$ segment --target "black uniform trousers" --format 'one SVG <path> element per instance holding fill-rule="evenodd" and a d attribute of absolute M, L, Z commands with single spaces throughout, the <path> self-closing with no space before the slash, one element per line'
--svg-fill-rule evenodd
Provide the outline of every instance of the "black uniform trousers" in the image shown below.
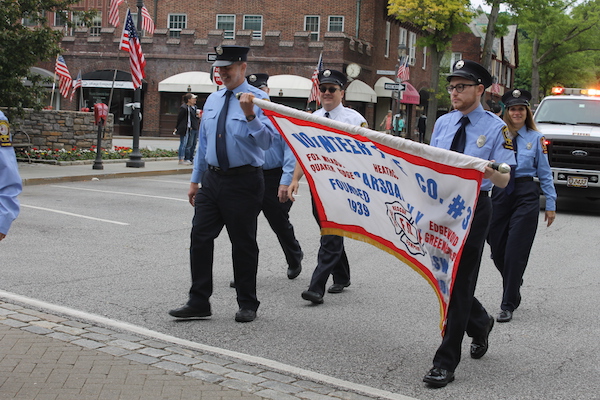
<path fill-rule="evenodd" d="M 464 333 L 471 337 L 482 336 L 489 323 L 489 315 L 483 306 L 474 296 L 485 240 L 487 236 L 492 212 L 491 200 L 487 192 L 481 192 L 477 204 L 469 234 L 465 243 L 455 278 L 447 315 L 447 322 L 442 342 L 435 355 L 433 362 L 434 366 L 454 372 L 461 359 L 461 350 Z"/>
<path fill-rule="evenodd" d="M 262 203 L 262 211 L 270 226 L 277 237 L 285 256 L 288 266 L 294 269 L 300 266 L 302 261 L 303 255 L 300 245 L 295 236 L 293 225 L 289 222 L 289 212 L 293 203 L 291 200 L 281 203 L 278 198 L 278 193 L 281 177 L 283 172 L 281 168 L 277 168 L 263 171 L 264 175 L 265 188 Z"/>
<path fill-rule="evenodd" d="M 338 284 L 347 285 L 350 281 L 350 269 L 344 246 L 344 237 L 335 235 L 322 235 L 320 239 L 320 247 L 318 252 L 317 265 L 313 273 L 308 290 L 324 295 L 327 282 L 330 275 L 333 275 L 333 282 Z M 312 202 L 313 210 L 313 215 L 319 224 L 319 220 L 314 201 Z"/>
<path fill-rule="evenodd" d="M 494 263 L 503 278 L 503 294 L 501 306 L 502 310 L 514 311 L 520 304 L 521 299 L 520 288 L 536 233 L 539 219 L 539 200 L 540 190 L 538 184 L 532 180 L 521 181 L 517 178 L 512 194 L 507 195 L 504 189 L 494 188 L 492 192 L 493 213 L 488 238 Z"/>
<path fill-rule="evenodd" d="M 256 294 L 256 280 L 259 250 L 256 239 L 257 233 L 257 218 L 261 209 L 264 190 L 264 179 L 261 167 L 252 171 L 240 174 L 222 175 L 209 169 L 203 175 L 202 184 L 195 197 L 195 213 L 192 227 L 190 252 L 192 284 L 189 294 L 188 305 L 202 311 L 210 311 L 209 299 L 213 292 L 213 258 L 214 242 L 225 225 L 231 242 L 234 276 L 236 284 L 237 300 L 240 309 L 258 310 L 259 304 Z"/>

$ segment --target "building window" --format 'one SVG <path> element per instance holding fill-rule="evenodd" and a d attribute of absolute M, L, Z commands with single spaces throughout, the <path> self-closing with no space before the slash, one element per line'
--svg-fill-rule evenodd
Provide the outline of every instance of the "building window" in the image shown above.
<path fill-rule="evenodd" d="M 390 43 L 391 27 L 391 23 L 388 21 L 386 21 L 385 38 L 384 58 L 389 58 L 390 52 Z"/>
<path fill-rule="evenodd" d="M 449 70 L 450 74 L 452 72 L 452 68 L 457 61 L 462 59 L 462 53 L 457 52 L 453 52 L 451 55 Z"/>
<path fill-rule="evenodd" d="M 305 29 L 303 30 L 310 32 L 310 33 L 309 37 L 311 41 L 319 41 L 320 20 L 320 16 L 305 16 L 305 22 L 304 20 Z"/>
<path fill-rule="evenodd" d="M 224 39 L 235 39 L 235 15 L 217 15 L 216 28 L 224 31 Z"/>
<path fill-rule="evenodd" d="M 328 29 L 328 31 L 333 32 L 343 32 L 344 30 L 344 17 L 342 16 L 329 16 Z"/>
<path fill-rule="evenodd" d="M 408 32 L 408 47 L 409 65 L 414 66 L 416 63 L 416 43 L 417 37 L 416 33 L 412 32 Z"/>
<path fill-rule="evenodd" d="M 187 14 L 168 14 L 168 20 L 169 38 L 180 38 L 182 30 L 187 28 Z"/>
<path fill-rule="evenodd" d="M 102 24 L 102 17 L 100 12 L 97 13 L 90 22 L 89 31 L 89 36 L 100 36 L 100 32 Z M 82 12 L 76 11 L 72 13 L 72 21 L 76 28 L 85 28 L 87 27 L 82 17 Z"/>
<path fill-rule="evenodd" d="M 244 15 L 243 30 L 252 30 L 252 38 L 258 40 L 262 39 L 262 33 L 263 17 L 260 15 Z"/>
<path fill-rule="evenodd" d="M 427 67 L 427 47 L 425 47 L 423 48 L 422 63 L 422 68 L 424 71 Z"/>
<path fill-rule="evenodd" d="M 399 33 L 399 45 L 402 45 L 407 46 L 407 30 L 403 28 L 400 28 Z"/>

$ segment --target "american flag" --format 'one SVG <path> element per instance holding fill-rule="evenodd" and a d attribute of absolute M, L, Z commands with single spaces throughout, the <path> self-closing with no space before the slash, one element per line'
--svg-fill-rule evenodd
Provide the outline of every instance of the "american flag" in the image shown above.
<path fill-rule="evenodd" d="M 320 103 L 319 93 L 319 86 L 320 86 L 318 77 L 319 73 L 323 68 L 322 54 L 321 52 L 317 66 L 314 71 L 311 79 L 312 83 L 312 86 L 309 98 L 308 99 L 308 103 L 313 102 L 311 101 L 316 101 L 317 105 L 321 104 Z"/>
<path fill-rule="evenodd" d="M 494 76 L 493 78 L 493 82 L 491 86 L 491 92 L 494 94 L 500 94 L 500 84 L 499 86 L 497 77 Z"/>
<path fill-rule="evenodd" d="M 399 65 L 397 76 L 398 80 L 401 82 L 408 81 L 410 78 L 410 73 L 408 65 L 409 58 L 405 56 L 405 61 Z"/>
<path fill-rule="evenodd" d="M 109 23 L 116 27 L 119 25 L 119 13 L 118 6 L 124 2 L 124 0 L 111 0 L 110 2 L 109 15 Z"/>
<path fill-rule="evenodd" d="M 55 71 L 55 75 L 58 75 L 59 79 L 59 88 L 60 92 L 64 98 L 68 98 L 70 90 L 72 86 L 72 79 L 67 67 L 64 59 L 62 55 L 59 55 L 56 60 Z"/>
<path fill-rule="evenodd" d="M 142 29 L 147 32 L 147 33 L 152 34 L 154 33 L 155 29 L 154 23 L 146 7 L 144 5 L 141 10 L 142 20 Z"/>
<path fill-rule="evenodd" d="M 142 85 L 142 80 L 145 76 L 145 67 L 146 63 L 144 55 L 142 51 L 140 41 L 129 10 L 128 9 L 124 25 L 124 26 L 119 49 L 122 50 L 128 51 L 130 56 L 130 66 L 133 85 L 135 89 Z"/>
<path fill-rule="evenodd" d="M 77 76 L 77 79 L 73 82 L 73 86 L 70 97 L 70 101 L 72 101 L 76 92 L 77 89 L 82 87 L 82 81 L 81 72 L 80 70 Z"/>

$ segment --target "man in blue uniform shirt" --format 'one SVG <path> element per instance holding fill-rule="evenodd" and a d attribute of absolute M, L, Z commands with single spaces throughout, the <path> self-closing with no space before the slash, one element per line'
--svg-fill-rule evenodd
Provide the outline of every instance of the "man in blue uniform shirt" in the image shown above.
<path fill-rule="evenodd" d="M 213 258 L 214 242 L 225 225 L 232 244 L 233 269 L 239 309 L 235 315 L 236 322 L 249 322 L 254 320 L 260 303 L 256 294 L 256 280 L 259 249 L 256 241 L 257 217 L 261 209 L 264 190 L 262 167 L 264 163 L 264 151 L 269 148 L 276 133 L 268 118 L 252 102 L 254 97 L 263 99 L 268 98 L 266 93 L 248 84 L 245 78 L 248 47 L 236 46 L 217 46 L 216 50 L 217 56 L 213 66 L 220 68 L 220 75 L 226 88 L 210 95 L 205 103 L 198 144 L 188 195 L 189 201 L 195 208 L 191 237 L 190 255 L 192 283 L 187 304 L 168 313 L 175 318 L 208 318 L 212 315 L 210 300 L 213 290 Z M 237 101 L 236 94 L 241 95 Z"/>
<path fill-rule="evenodd" d="M 8 120 L 4 113 L 0 110 L 0 209 L 0 241 L 6 237 L 12 223 L 18 215 L 20 210 L 20 206 L 17 197 L 22 192 L 22 181 L 19 174 L 14 151 L 12 144 Z"/>
<path fill-rule="evenodd" d="M 288 196 L 288 188 L 291 182 L 296 162 L 294 154 L 281 136 L 277 133 L 270 148 L 265 153 L 265 162 L 263 166 L 263 171 L 265 183 L 265 190 L 262 205 L 262 212 L 276 235 L 285 255 L 288 266 L 287 275 L 288 279 L 294 279 L 301 273 L 303 253 L 299 243 L 295 236 L 293 227 L 289 220 L 289 212 L 293 203 Z M 269 94 L 268 80 L 269 75 L 264 73 L 250 74 L 246 78 L 249 84 Z"/>
<path fill-rule="evenodd" d="M 431 386 L 438 388 L 443 387 L 454 380 L 454 372 L 461 359 L 461 346 L 465 331 L 472 339 L 470 350 L 471 358 L 479 359 L 488 351 L 488 337 L 493 326 L 494 319 L 474 296 L 484 244 L 489 228 L 492 208 L 489 193 L 493 185 L 504 187 L 508 184 L 510 175 L 486 168 L 470 230 L 464 246 L 453 286 L 442 343 L 434 356 L 433 367 L 422 380 Z M 512 142 L 506 126 L 502 120 L 491 112 L 484 111 L 480 102 L 486 88 L 492 84 L 492 78 L 488 71 L 475 61 L 459 60 L 454 64 L 452 73 L 447 77 L 450 84 L 447 88 L 455 110 L 439 118 L 435 123 L 430 145 L 501 163 L 515 164 Z"/>
<path fill-rule="evenodd" d="M 326 285 L 330 275 L 333 275 L 333 284 L 327 289 L 328 293 L 340 293 L 351 284 L 350 279 L 350 269 L 344 246 L 343 236 L 334 235 L 321 235 L 317 263 L 308 289 L 301 293 L 302 298 L 315 304 L 322 304 Z M 344 87 L 347 81 L 346 77 L 342 72 L 334 70 L 324 70 L 319 73 L 320 92 L 320 101 L 323 107 L 313 113 L 313 114 L 349 124 L 367 127 L 367 122 L 361 114 L 354 110 L 343 106 L 342 101 L 344 94 Z M 299 179 L 304 175 L 299 163 L 297 163 L 292 182 L 287 190 L 293 202 L 293 195 L 297 193 Z M 313 200 L 313 213 L 318 222 L 319 221 L 315 206 Z"/>

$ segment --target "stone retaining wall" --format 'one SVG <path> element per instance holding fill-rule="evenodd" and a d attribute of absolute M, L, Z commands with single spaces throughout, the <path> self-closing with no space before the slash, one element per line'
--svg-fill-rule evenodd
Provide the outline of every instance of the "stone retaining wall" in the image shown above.
<path fill-rule="evenodd" d="M 25 109 L 25 116 L 21 119 L 15 118 L 10 121 L 12 131 L 23 130 L 29 135 L 34 147 L 41 149 L 63 149 L 70 150 L 74 147 L 88 149 L 97 144 L 98 126 L 94 124 L 94 114 L 90 112 L 46 110 L 36 111 L 32 109 Z M 109 114 L 102 141 L 102 148 L 112 148 L 113 126 L 113 114 Z"/>

